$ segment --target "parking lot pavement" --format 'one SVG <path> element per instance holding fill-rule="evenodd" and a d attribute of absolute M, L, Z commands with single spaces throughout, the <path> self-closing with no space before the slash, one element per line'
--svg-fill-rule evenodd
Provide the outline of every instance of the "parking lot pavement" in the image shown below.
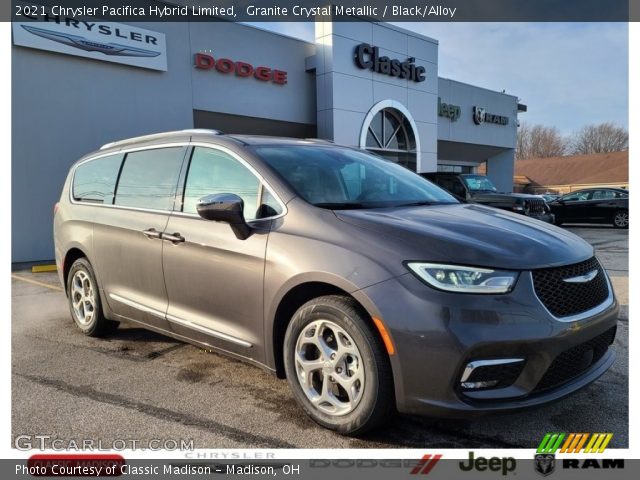
<path fill-rule="evenodd" d="M 12 435 L 49 435 L 56 438 L 79 441 L 89 439 L 108 447 L 115 440 L 136 440 L 142 448 L 151 440 L 193 439 L 195 448 L 283 447 L 328 448 L 396 448 L 535 448 L 543 434 L 550 431 L 579 432 L 614 432 L 610 447 L 628 447 L 628 307 L 623 305 L 614 347 L 617 357 L 615 364 L 601 379 L 574 395 L 557 403 L 531 411 L 506 415 L 494 415 L 468 421 L 455 421 L 402 416 L 385 428 L 359 439 L 341 437 L 315 425 L 296 405 L 285 383 L 259 369 L 138 328 L 124 326 L 108 339 L 95 339 L 83 336 L 74 326 L 55 273 L 41 274 L 19 271 L 12 275 Z M 595 245 L 600 259 L 617 282 L 615 286 L 619 299 L 628 299 L 626 288 L 628 241 L 627 232 L 604 228 L 570 228 Z"/>

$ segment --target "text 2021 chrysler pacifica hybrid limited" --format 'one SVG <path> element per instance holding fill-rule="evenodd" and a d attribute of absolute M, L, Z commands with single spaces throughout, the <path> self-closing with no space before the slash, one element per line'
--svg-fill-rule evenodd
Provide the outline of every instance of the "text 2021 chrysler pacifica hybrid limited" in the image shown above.
<path fill-rule="evenodd" d="M 241 358 L 286 378 L 299 405 L 319 424 L 345 434 L 359 434 L 382 423 L 395 410 L 412 414 L 460 416 L 530 407 L 561 398 L 594 381 L 609 368 L 615 358 L 609 347 L 615 336 L 618 306 L 608 278 L 589 244 L 566 230 L 516 214 L 475 204 L 463 204 L 432 183 L 398 165 L 363 151 L 320 141 L 218 134 L 214 131 L 188 130 L 135 138 L 109 144 L 79 160 L 70 170 L 54 218 L 56 260 L 75 324 L 87 335 L 102 335 L 123 321 L 137 322 L 149 329 Z"/>

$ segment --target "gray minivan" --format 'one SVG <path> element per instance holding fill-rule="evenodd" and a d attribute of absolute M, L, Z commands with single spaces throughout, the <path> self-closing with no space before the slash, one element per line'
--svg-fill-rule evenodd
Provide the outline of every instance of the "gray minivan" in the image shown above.
<path fill-rule="evenodd" d="M 455 416 L 520 409 L 562 398 L 595 380 L 612 365 L 618 308 L 609 280 L 588 242 L 560 228 L 521 215 L 476 204 L 462 204 L 443 190 L 405 168 L 364 151 L 321 141 L 221 134 L 210 130 L 184 130 L 111 143 L 77 161 L 70 170 L 54 218 L 56 263 L 75 323 L 86 335 L 104 335 L 125 321 L 245 360 L 287 379 L 300 406 L 316 423 L 345 434 L 358 434 L 379 425 L 395 411 L 422 415 Z"/>

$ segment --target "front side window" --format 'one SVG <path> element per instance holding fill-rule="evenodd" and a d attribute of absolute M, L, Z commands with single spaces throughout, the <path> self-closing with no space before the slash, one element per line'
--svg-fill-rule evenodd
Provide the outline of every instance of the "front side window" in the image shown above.
<path fill-rule="evenodd" d="M 254 146 L 254 151 L 283 178 L 298 195 L 308 202 L 322 208 L 337 209 L 386 207 L 418 204 L 459 203 L 450 194 L 416 174 L 399 165 L 363 151 L 346 148 L 311 145 Z"/>
<path fill-rule="evenodd" d="M 585 191 L 581 192 L 576 192 L 566 195 L 561 199 L 566 202 L 584 201 L 588 200 L 591 192 L 589 191 Z"/>
<path fill-rule="evenodd" d="M 128 153 L 125 159 L 117 188 L 115 200 L 116 205 L 157 210 L 171 210 L 173 207 L 175 195 L 184 153 L 184 147 L 172 147 L 137 151 Z"/>
<path fill-rule="evenodd" d="M 183 209 L 184 213 L 197 213 L 196 206 L 200 198 L 211 194 L 230 193 L 238 195 L 244 201 L 244 212 L 246 221 L 275 215 L 281 212 L 281 208 L 275 200 L 261 184 L 260 180 L 244 165 L 232 156 L 222 151 L 209 148 L 195 147 L 191 159 L 185 187 Z"/>
<path fill-rule="evenodd" d="M 77 167 L 74 174 L 72 191 L 74 200 L 79 201 L 106 204 L 112 204 L 119 170 L 121 165 L 122 158 L 122 154 L 116 154 L 95 159 L 84 163 Z"/>

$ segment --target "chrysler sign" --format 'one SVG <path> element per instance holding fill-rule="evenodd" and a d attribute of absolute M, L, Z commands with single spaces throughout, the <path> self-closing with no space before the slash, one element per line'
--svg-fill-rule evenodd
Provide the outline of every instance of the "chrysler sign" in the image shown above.
<path fill-rule="evenodd" d="M 15 45 L 89 58 L 104 61 L 163 71 L 167 71 L 167 62 L 165 34 L 140 28 L 136 26 L 110 22 L 82 21 L 45 14 L 32 17 L 32 22 L 13 22 L 13 41 Z"/>

